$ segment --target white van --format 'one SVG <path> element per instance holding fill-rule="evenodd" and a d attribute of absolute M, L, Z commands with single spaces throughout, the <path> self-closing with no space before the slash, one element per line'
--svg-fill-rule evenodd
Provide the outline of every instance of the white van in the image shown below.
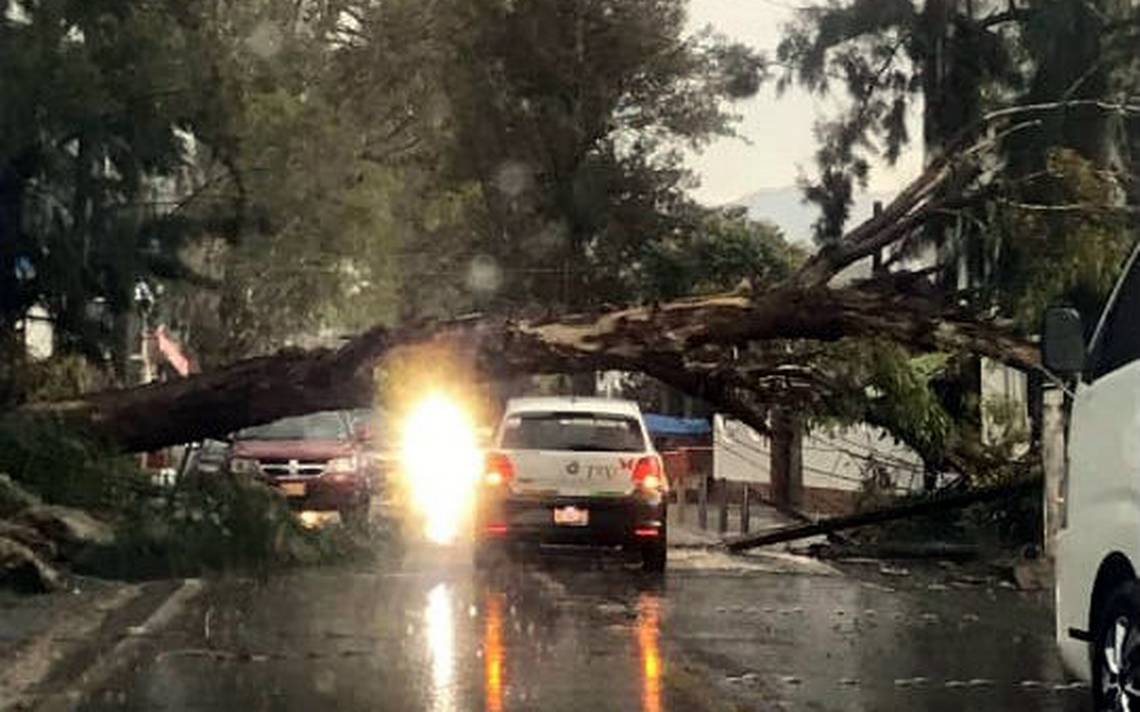
<path fill-rule="evenodd" d="M 1046 314 L 1042 358 L 1047 369 L 1076 379 L 1077 384 L 1072 403 L 1068 455 L 1070 467 L 1061 485 L 1062 500 L 1056 550 L 1056 633 L 1064 663 L 1070 671 L 1091 683 L 1096 710 L 1140 710 L 1140 582 L 1136 579 L 1140 558 L 1140 264 L 1134 251 L 1086 350 L 1080 318 L 1072 309 L 1053 309 Z"/>

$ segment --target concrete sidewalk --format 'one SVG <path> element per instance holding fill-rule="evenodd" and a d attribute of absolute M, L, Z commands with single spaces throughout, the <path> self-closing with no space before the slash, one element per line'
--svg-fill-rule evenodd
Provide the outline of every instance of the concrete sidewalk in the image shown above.
<path fill-rule="evenodd" d="M 693 503 L 687 504 L 683 512 L 684 522 L 680 508 L 674 501 L 668 511 L 669 541 L 670 546 L 683 548 L 716 546 L 725 540 L 739 536 L 743 533 L 740 523 L 741 508 L 738 503 L 733 503 L 728 506 L 727 528 L 724 534 L 719 533 L 719 505 L 711 502 L 708 506 L 707 528 L 702 530 L 699 525 L 699 506 Z M 750 504 L 749 533 L 754 533 L 767 529 L 793 524 L 795 520 L 779 512 L 773 507 L 758 502 Z"/>

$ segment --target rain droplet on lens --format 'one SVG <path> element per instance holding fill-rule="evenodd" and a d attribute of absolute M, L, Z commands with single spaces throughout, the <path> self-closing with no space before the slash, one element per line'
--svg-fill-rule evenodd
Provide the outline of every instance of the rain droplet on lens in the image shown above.
<path fill-rule="evenodd" d="M 247 37 L 245 43 L 248 49 L 254 54 L 262 59 L 270 59 L 280 51 L 283 41 L 283 34 L 275 22 L 263 21 L 257 25 Z"/>
<path fill-rule="evenodd" d="M 486 294 L 492 294 L 499 290 L 502 283 L 502 272 L 498 265 L 492 257 L 481 255 L 473 258 L 468 268 L 467 283 L 468 288 L 475 292 Z"/>
<path fill-rule="evenodd" d="M 508 197 L 517 198 L 530 189 L 533 182 L 532 172 L 526 164 L 518 161 L 505 161 L 499 167 L 495 174 L 494 183 L 498 190 Z"/>

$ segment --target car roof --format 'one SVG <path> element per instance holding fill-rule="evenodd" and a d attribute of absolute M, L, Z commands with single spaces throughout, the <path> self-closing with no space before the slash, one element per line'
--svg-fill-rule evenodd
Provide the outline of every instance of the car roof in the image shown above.
<path fill-rule="evenodd" d="M 628 400 L 610 398 L 562 396 L 564 397 L 531 397 L 509 399 L 505 412 L 512 414 L 531 412 L 576 412 L 616 414 L 640 417 L 640 409 L 636 402 Z"/>

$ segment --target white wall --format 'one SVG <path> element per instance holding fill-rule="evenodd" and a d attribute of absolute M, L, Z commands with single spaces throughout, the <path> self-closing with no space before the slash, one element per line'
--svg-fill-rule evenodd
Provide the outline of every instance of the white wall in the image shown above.
<path fill-rule="evenodd" d="M 872 460 L 883 464 L 892 486 L 899 491 L 916 491 L 922 488 L 922 461 L 915 452 L 893 439 L 883 430 L 865 424 L 825 432 L 821 430 L 805 435 L 802 442 L 803 485 L 809 487 L 854 491 L 860 488 L 870 469 L 869 465 Z M 714 419 L 714 443 L 713 462 L 714 476 L 731 480 L 770 483 L 770 441 L 742 423 L 717 414 Z"/>

